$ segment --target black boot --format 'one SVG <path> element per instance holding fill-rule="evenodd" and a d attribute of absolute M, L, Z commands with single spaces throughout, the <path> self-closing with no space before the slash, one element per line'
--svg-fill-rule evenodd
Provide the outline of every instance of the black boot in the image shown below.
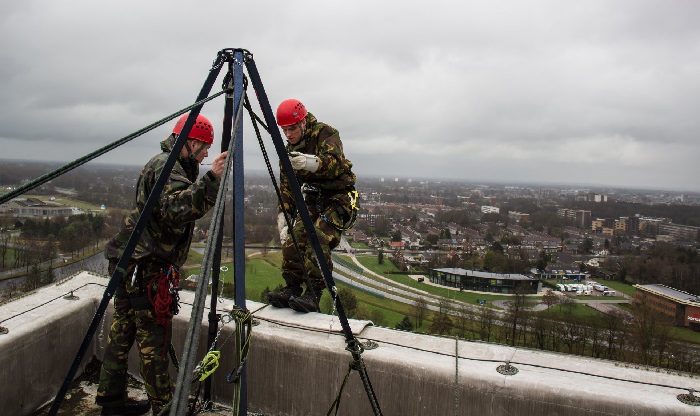
<path fill-rule="evenodd" d="M 297 285 L 287 286 L 280 291 L 276 292 L 269 292 L 267 296 L 269 304 L 275 307 L 284 308 L 290 308 L 289 302 L 291 297 L 298 296 L 302 294 L 302 290 L 301 286 Z"/>
<path fill-rule="evenodd" d="M 319 305 L 319 301 L 323 291 L 323 287 L 314 287 L 311 289 L 307 289 L 302 296 L 292 296 L 289 300 L 289 307 L 296 311 L 301 312 L 317 312 L 320 310 Z"/>
<path fill-rule="evenodd" d="M 102 407 L 101 415 L 120 416 L 134 416 L 143 415 L 151 409 L 151 403 L 147 400 L 140 400 L 128 399 L 123 403 L 118 405 L 106 406 Z"/>

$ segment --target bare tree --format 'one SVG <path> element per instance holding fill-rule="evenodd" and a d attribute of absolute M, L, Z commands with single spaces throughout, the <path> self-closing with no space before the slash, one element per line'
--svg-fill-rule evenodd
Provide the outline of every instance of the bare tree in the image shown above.
<path fill-rule="evenodd" d="M 460 304 L 458 310 L 458 314 L 455 320 L 455 327 L 458 331 L 458 337 L 465 338 L 466 334 L 469 329 L 470 322 L 471 312 L 468 307 L 464 304 Z"/>
<path fill-rule="evenodd" d="M 510 341 L 511 346 L 516 344 L 518 327 L 525 319 L 524 315 L 530 307 L 527 305 L 526 298 L 527 288 L 523 286 L 519 286 L 516 290 L 515 294 L 512 299 L 506 302 L 506 308 L 508 315 L 507 325 L 510 329 L 510 334 L 505 334 Z"/>
<path fill-rule="evenodd" d="M 593 325 L 590 329 L 589 333 L 589 337 L 591 344 L 591 356 L 598 358 L 600 358 L 603 354 L 605 350 L 604 345 L 604 329 L 603 331 L 604 324 L 603 318 L 597 316 L 593 321 Z"/>
<path fill-rule="evenodd" d="M 494 324 L 496 319 L 496 313 L 493 309 L 486 307 L 482 307 L 481 313 L 479 315 L 479 333 L 481 340 L 490 341 Z"/>
<path fill-rule="evenodd" d="M 27 276 L 24 287 L 24 290 L 27 292 L 37 289 L 40 285 L 41 281 L 41 272 L 37 264 L 33 264 L 30 271 Z"/>
<path fill-rule="evenodd" d="M 542 313 L 537 314 L 533 320 L 532 331 L 532 336 L 535 347 L 543 350 L 547 349 L 548 343 L 548 328 L 551 323 Z"/>
<path fill-rule="evenodd" d="M 619 359 L 618 352 L 623 348 L 624 342 L 624 320 L 622 314 L 615 311 L 614 312 L 603 316 L 603 335 L 606 346 L 605 354 L 605 358 L 610 359 Z"/>
<path fill-rule="evenodd" d="M 576 301 L 572 298 L 568 296 L 565 296 L 560 299 L 559 304 L 560 308 L 560 313 L 562 313 L 562 309 L 564 309 L 564 313 L 571 315 L 576 304 Z"/>
<path fill-rule="evenodd" d="M 449 334 L 453 327 L 453 323 L 447 312 L 448 310 L 449 300 L 442 298 L 439 303 L 439 310 L 434 313 L 433 321 L 430 327 L 430 333 L 436 333 L 442 335 Z"/>
<path fill-rule="evenodd" d="M 10 236 L 7 234 L 2 233 L 4 234 L 0 234 L 0 251 L 1 267 L 4 268 L 7 255 L 9 251 L 10 241 Z"/>
<path fill-rule="evenodd" d="M 423 322 L 427 315 L 428 311 L 428 304 L 425 298 L 419 297 L 414 301 L 413 306 L 413 316 L 415 320 L 415 326 L 416 330 L 422 326 Z"/>
<path fill-rule="evenodd" d="M 635 318 L 631 326 L 631 339 L 632 347 L 635 352 L 639 362 L 646 365 L 652 365 L 655 359 L 660 363 L 670 337 L 670 327 L 668 326 L 671 322 L 652 308 L 646 303 L 646 299 L 636 301 L 633 305 L 634 314 Z"/>
<path fill-rule="evenodd" d="M 543 294 L 541 303 L 544 304 L 549 308 L 559 303 L 559 296 L 556 294 L 550 289 L 549 289 Z"/>

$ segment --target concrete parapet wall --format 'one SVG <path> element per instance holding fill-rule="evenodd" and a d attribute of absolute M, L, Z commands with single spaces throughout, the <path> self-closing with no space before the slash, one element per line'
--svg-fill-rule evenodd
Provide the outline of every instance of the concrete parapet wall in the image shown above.
<path fill-rule="evenodd" d="M 675 397 L 693 387 L 700 390 L 699 378 L 684 374 L 668 373 L 661 369 L 638 369 L 619 363 L 589 358 L 401 332 L 384 328 L 359 326 L 357 338 L 362 342 L 373 340 L 379 348 L 366 350 L 362 355 L 383 415 L 488 415 L 492 416 L 537 415 L 696 415 L 699 409 L 682 403 Z M 62 285 L 43 289 L 16 302 L 0 306 L 0 322 L 10 333 L 0 336 L 0 402 L 4 404 L 2 414 L 26 415 L 53 399 L 75 355 L 104 291 L 105 279 L 83 273 Z M 247 367 L 248 410 L 271 415 L 324 415 L 338 393 L 351 360 L 343 335 L 327 329 L 302 327 L 305 322 L 331 320 L 325 316 L 290 313 L 288 320 L 269 320 L 268 307 L 254 313 L 260 324 L 254 327 Z M 218 337 L 221 354 L 220 366 L 212 376 L 213 401 L 230 405 L 234 385 L 226 382 L 226 375 L 234 369 L 233 350 L 234 323 L 228 323 Z M 373 413 L 358 373 L 353 370 L 341 398 L 339 415 L 369 415 Z M 174 321 L 174 343 L 180 357 L 191 311 L 192 293 L 182 292 L 182 310 Z M 49 300 L 78 286 L 79 301 Z M 206 352 L 207 316 L 203 320 L 199 357 Z M 519 371 L 513 375 L 503 375 L 496 370 L 508 361 Z M 130 372 L 138 373 L 138 356 L 132 349 Z M 98 342 L 88 353 L 100 357 L 103 351 Z M 264 305 L 251 302 L 248 309 L 255 311 Z M 112 312 L 110 306 L 105 324 L 106 335 Z M 340 327 L 336 321 L 334 331 Z"/>
<path fill-rule="evenodd" d="M 79 290 L 78 300 L 63 300 L 63 295 L 73 290 L 58 286 L 51 286 L 13 302 L 0 306 L 0 325 L 8 329 L 8 333 L 0 336 L 0 401 L 3 415 L 28 415 L 54 399 L 63 382 L 81 344 L 87 329 L 93 317 L 103 290 L 99 285 L 89 284 L 96 277 L 88 276 L 86 278 L 74 281 L 78 286 L 88 285 Z M 95 341 L 93 341 L 82 362 L 78 375 L 94 355 Z"/>

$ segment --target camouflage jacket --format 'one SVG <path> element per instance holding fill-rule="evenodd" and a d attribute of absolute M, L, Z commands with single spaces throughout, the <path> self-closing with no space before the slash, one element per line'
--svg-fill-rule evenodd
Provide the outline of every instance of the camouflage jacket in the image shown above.
<path fill-rule="evenodd" d="M 176 162 L 166 183 L 132 257 L 134 260 L 150 259 L 160 262 L 173 264 L 179 267 L 186 261 L 192 237 L 195 221 L 205 215 L 214 205 L 220 184 L 220 180 L 210 170 L 198 181 L 199 165 L 196 161 L 180 156 Z M 119 258 L 136 224 L 151 191 L 175 143 L 175 136 L 171 136 L 160 143 L 162 152 L 151 159 L 143 168 L 137 184 L 135 207 L 125 219 L 121 229 L 105 246 L 105 258 L 115 260 Z"/>
<path fill-rule="evenodd" d="M 319 158 L 319 166 L 316 172 L 311 172 L 303 170 L 295 171 L 297 180 L 300 186 L 305 183 L 320 189 L 325 201 L 338 204 L 349 212 L 349 200 L 347 192 L 354 189 L 356 177 L 352 170 L 352 162 L 345 158 L 342 145 L 338 131 L 329 125 L 319 121 L 309 112 L 306 117 L 306 131 L 300 142 L 295 145 L 287 144 L 287 152 L 298 152 L 315 155 Z M 289 182 L 280 163 L 280 185 L 282 204 L 279 208 L 291 215 L 295 212 L 296 206 L 294 198 L 289 186 Z"/>

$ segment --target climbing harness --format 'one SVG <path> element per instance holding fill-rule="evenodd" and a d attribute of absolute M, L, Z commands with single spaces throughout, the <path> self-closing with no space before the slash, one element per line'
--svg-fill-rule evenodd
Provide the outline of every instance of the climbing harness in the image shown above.
<path fill-rule="evenodd" d="M 306 202 L 313 206 L 323 220 L 341 232 L 349 229 L 353 227 L 356 221 L 358 209 L 357 202 L 359 198 L 359 193 L 353 188 L 346 193 L 350 202 L 348 208 L 350 211 L 348 220 L 341 223 L 336 222 L 325 214 L 326 210 L 330 207 L 334 208 L 338 214 L 338 218 L 342 220 L 346 215 L 346 210 L 337 202 L 332 199 L 325 196 L 323 191 L 317 187 L 305 181 L 301 187 L 301 191 L 304 196 Z"/>
<path fill-rule="evenodd" d="M 348 192 L 348 196 L 350 200 L 350 218 L 343 224 L 338 224 L 333 221 L 324 214 L 321 214 L 322 219 L 330 224 L 339 231 L 345 231 L 353 227 L 355 223 L 357 218 L 357 214 L 359 209 L 357 205 L 357 201 L 359 200 L 359 194 L 354 188 Z M 336 206 L 340 219 L 345 215 L 344 210 L 340 206 Z"/>

